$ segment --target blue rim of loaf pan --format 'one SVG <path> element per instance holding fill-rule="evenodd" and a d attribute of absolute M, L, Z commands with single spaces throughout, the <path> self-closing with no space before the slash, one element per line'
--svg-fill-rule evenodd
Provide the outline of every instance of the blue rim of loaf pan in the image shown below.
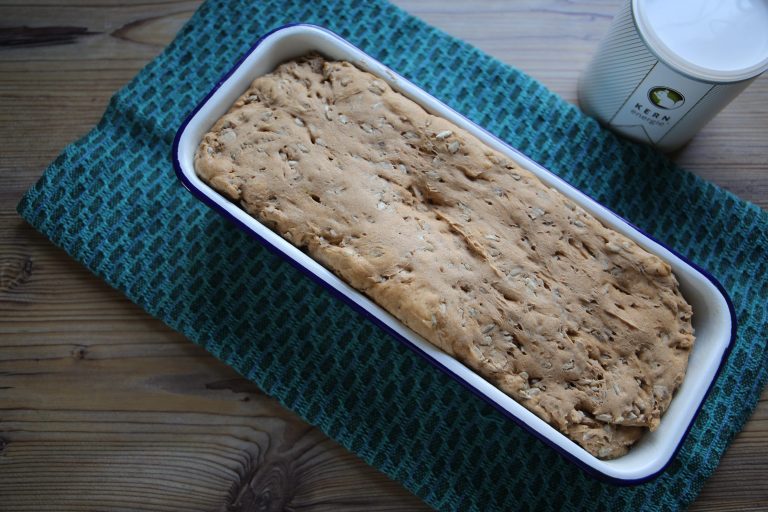
<path fill-rule="evenodd" d="M 178 154 L 180 140 L 188 125 L 198 112 L 265 39 L 275 33 L 291 27 L 305 27 L 320 30 L 363 53 L 374 62 L 382 63 L 334 32 L 322 26 L 305 23 L 293 23 L 280 26 L 262 35 L 220 79 L 184 120 L 177 131 L 172 146 L 172 157 L 175 173 L 182 184 L 191 194 L 224 217 L 334 295 L 434 366 L 490 405 L 516 424 L 551 448 L 568 461 L 599 480 L 618 486 L 634 486 L 653 480 L 666 470 L 679 452 L 726 362 L 734 344 L 737 332 L 737 320 L 732 300 L 720 282 L 706 270 L 605 206 L 586 193 L 581 191 L 550 171 L 544 169 L 569 187 L 577 190 L 640 233 L 669 251 L 709 280 L 721 294 L 727 305 L 731 321 L 730 339 L 722 355 L 717 369 L 682 436 L 666 462 L 656 471 L 641 478 L 625 479 L 608 475 L 580 460 L 542 435 L 524 421 L 505 409 L 394 330 L 374 314 L 358 304 L 350 297 L 333 287 L 316 274 L 255 232 L 247 225 L 232 215 L 189 181 L 182 169 Z M 436 101 L 515 153 L 531 160 L 521 152 L 433 96 Z M 394 71 L 390 70 L 398 79 L 418 87 Z"/>

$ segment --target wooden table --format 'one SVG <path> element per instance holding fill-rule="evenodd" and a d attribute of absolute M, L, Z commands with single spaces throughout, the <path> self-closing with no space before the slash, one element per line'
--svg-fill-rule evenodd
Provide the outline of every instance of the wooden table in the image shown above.
<path fill-rule="evenodd" d="M 283 408 L 206 353 L 139 309 L 76 263 L 22 221 L 14 211 L 20 197 L 64 146 L 87 132 L 98 120 L 110 96 L 165 46 L 198 5 L 197 1 L 152 0 L 128 5 L 112 0 L 1 0 L 0 5 L 0 387 L 0 510 L 329 510 L 426 510 L 425 504 Z M 398 0 L 403 8 L 538 78 L 569 101 L 575 101 L 576 80 L 616 10 L 619 1 L 424 1 Z M 688 169 L 762 206 L 768 205 L 768 77 L 761 78 L 720 115 L 675 159 Z M 768 508 L 768 394 L 764 393 L 758 409 L 730 448 L 693 510 L 763 510 Z"/>

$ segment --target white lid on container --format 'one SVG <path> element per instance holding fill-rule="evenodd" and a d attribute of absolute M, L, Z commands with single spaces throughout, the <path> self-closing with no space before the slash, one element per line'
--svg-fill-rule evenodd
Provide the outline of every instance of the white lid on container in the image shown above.
<path fill-rule="evenodd" d="M 694 78 L 708 81 L 727 82 L 745 80 L 756 76 L 768 69 L 768 0 L 632 0 L 632 10 L 640 33 L 653 52 L 665 63 Z"/>

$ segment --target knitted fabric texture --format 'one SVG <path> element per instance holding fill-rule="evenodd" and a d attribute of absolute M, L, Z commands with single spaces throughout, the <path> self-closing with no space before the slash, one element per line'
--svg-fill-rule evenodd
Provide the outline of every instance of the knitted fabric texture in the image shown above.
<path fill-rule="evenodd" d="M 395 479 L 436 509 L 456 511 L 527 510 L 678 510 L 691 503 L 754 407 L 768 375 L 764 334 L 768 329 L 768 213 L 682 170 L 651 149 L 621 140 L 528 76 L 384 2 L 266 0 L 262 1 L 208 0 L 161 55 L 113 97 L 100 123 L 87 136 L 66 148 L 23 199 L 18 208 L 24 218 L 97 275 L 149 312 L 203 347 L 370 464 Z M 305 276 L 195 199 L 177 180 L 170 157 L 174 134 L 191 110 L 262 34 L 282 25 L 300 22 L 316 23 L 334 31 L 713 274 L 733 298 L 740 326 L 735 347 L 681 450 L 667 470 L 655 480 L 636 487 L 615 487 L 588 476 Z"/>

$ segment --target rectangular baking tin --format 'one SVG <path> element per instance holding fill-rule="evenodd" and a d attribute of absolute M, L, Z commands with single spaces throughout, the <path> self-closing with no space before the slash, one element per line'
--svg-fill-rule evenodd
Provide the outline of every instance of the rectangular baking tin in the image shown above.
<path fill-rule="evenodd" d="M 343 299 L 418 353 L 572 462 L 592 475 L 618 485 L 634 485 L 650 480 L 664 470 L 679 449 L 726 358 L 735 336 L 736 323 L 732 305 L 723 288 L 712 276 L 525 156 L 329 30 L 317 26 L 300 24 L 282 27 L 262 37 L 218 83 L 183 123 L 176 135 L 173 147 L 173 158 L 178 178 L 194 195 Z M 457 360 L 427 342 L 388 313 L 200 180 L 194 172 L 194 155 L 202 137 L 220 117 L 224 115 L 255 78 L 273 71 L 281 62 L 315 51 L 334 59 L 346 60 L 377 76 L 433 114 L 447 119 L 532 172 L 543 182 L 562 193 L 609 227 L 624 234 L 671 265 L 680 283 L 682 293 L 694 308 L 693 321 L 697 337 L 684 381 L 655 432 L 648 432 L 626 455 L 606 462 L 593 456 Z"/>

